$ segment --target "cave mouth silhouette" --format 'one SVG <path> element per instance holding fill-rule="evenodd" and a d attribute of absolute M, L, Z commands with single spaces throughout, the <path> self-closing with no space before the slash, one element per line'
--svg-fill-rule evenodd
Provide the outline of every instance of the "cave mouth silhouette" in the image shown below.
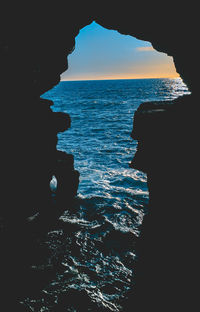
<path fill-rule="evenodd" d="M 54 118 L 47 108 L 48 103 L 41 100 L 40 95 L 59 83 L 60 75 L 67 67 L 66 57 L 73 49 L 74 39 L 80 29 L 94 20 L 108 29 L 114 29 L 124 34 L 128 34 L 151 42 L 154 48 L 173 57 L 177 71 L 193 93 L 191 97 L 182 97 L 167 109 L 164 108 L 165 119 L 160 114 L 148 114 L 148 107 L 143 106 L 135 121 L 139 127 L 137 133 L 139 157 L 136 167 L 149 170 L 148 182 L 151 194 L 151 205 L 155 210 L 146 224 L 144 235 L 140 241 L 141 265 L 142 279 L 138 278 L 138 301 L 132 293 L 131 307 L 138 305 L 139 309 L 148 302 L 150 308 L 157 306 L 159 311 L 164 302 L 170 311 L 172 305 L 177 310 L 188 305 L 188 310 L 194 309 L 199 305 L 196 285 L 199 267 L 198 259 L 199 231 L 197 202 L 199 190 L 197 184 L 191 183 L 195 179 L 199 162 L 197 158 L 198 136 L 197 91 L 199 94 L 198 69 L 197 62 L 199 58 L 194 43 L 198 35 L 198 28 L 195 24 L 198 20 L 195 15 L 198 11 L 195 6 L 189 5 L 180 7 L 160 4 L 155 6 L 151 3 L 135 2 L 134 7 L 135 15 L 126 2 L 122 5 L 116 2 L 112 10 L 102 2 L 89 8 L 84 1 L 77 10 L 77 3 L 70 4 L 68 19 L 65 7 L 48 4 L 45 8 L 30 2 L 28 8 L 17 5 L 2 12 L 1 25 L 2 40 L 0 45 L 2 60 L 1 64 L 2 98 L 2 125 L 8 126 L 2 133 L 2 182 L 2 200 L 8 212 L 9 229 L 5 231 L 1 261 L 2 310 L 18 300 L 20 296 L 28 292 L 27 286 L 34 287 L 30 281 L 34 274 L 31 270 L 30 277 L 23 265 L 28 257 L 31 262 L 36 256 L 31 244 L 31 237 L 36 228 L 20 222 L 24 217 L 23 212 L 28 210 L 33 199 L 37 209 L 43 206 L 44 195 L 48 195 L 49 174 L 53 171 L 52 163 L 55 159 L 55 140 Z M 67 299 L 63 295 L 59 302 L 61 310 Z M 13 80 L 10 73 L 17 73 L 17 79 Z M 48 227 L 42 228 L 47 220 L 43 220 L 41 227 L 44 232 Z M 11 136 L 13 140 L 12 147 L 7 140 Z M 36 197 L 35 184 L 39 190 Z M 157 134 L 165 139 L 160 141 Z M 42 278 L 38 281 L 41 287 Z M 31 135 L 27 141 L 27 133 Z M 185 141 L 189 143 L 185 149 Z M 142 131 L 148 127 L 148 132 Z M 148 117 L 144 120 L 141 115 Z M 52 275 L 49 270 L 47 276 Z M 13 266 L 13 255 L 15 259 Z M 148 163 L 143 162 L 148 159 Z"/>
<path fill-rule="evenodd" d="M 66 109 L 67 110 L 63 110 L 69 113 L 72 119 L 72 129 L 76 129 L 75 125 L 73 123 L 73 117 L 71 113 L 71 112 Z M 69 129 L 66 133 L 67 134 L 68 132 L 69 136 L 69 140 L 68 141 L 70 141 L 70 131 Z M 82 138 L 81 140 L 82 144 L 84 140 L 84 137 L 82 136 L 80 137 Z M 65 138 L 63 137 L 65 137 L 65 133 L 64 133 L 60 135 L 62 136 L 61 137 Z M 54 184 L 53 187 L 56 187 L 56 184 L 55 179 L 54 181 L 55 183 L 51 183 Z M 81 112 L 77 109 L 79 108 L 76 108 L 76 113 L 77 113 Z M 131 122 L 132 124 L 132 119 L 133 115 L 131 117 Z M 71 66 L 73 65 L 70 65 L 70 61 L 69 64 L 69 66 Z M 112 136 L 110 138 L 112 141 Z M 64 97 L 64 93 L 62 96 Z M 58 139 L 58 143 L 59 145 L 59 141 Z M 75 159 L 76 161 L 76 157 L 75 155 Z M 55 108 L 58 109 L 58 108 L 59 107 Z M 76 83 L 78 82 L 73 82 Z M 72 87 L 71 90 L 72 92 Z M 130 133 L 131 135 L 131 130 Z M 77 102 L 76 100 L 75 102 Z M 67 142 L 67 140 L 65 141 Z M 78 43 L 77 44 L 78 46 Z M 76 52 L 76 49 L 75 50 Z M 80 136 L 80 133 L 79 134 Z M 87 173 L 88 175 L 88 172 Z"/>
<path fill-rule="evenodd" d="M 107 80 L 132 79 L 143 79 L 143 76 L 137 76 L 137 78 L 123 78 L 117 75 L 113 78 L 109 75 L 114 69 L 119 67 L 119 60 L 126 60 L 126 55 L 124 52 L 130 44 L 131 40 L 135 44 L 131 43 L 131 48 L 132 52 L 128 51 L 128 57 L 132 56 L 133 61 L 136 54 L 136 59 L 134 64 L 136 64 L 139 58 L 139 66 L 143 64 L 145 59 L 146 61 L 145 66 L 153 68 L 148 60 L 148 53 L 153 54 L 153 60 L 155 63 L 154 69 L 156 68 L 157 64 L 155 60 L 157 56 L 159 64 L 161 61 L 168 62 L 167 66 L 171 69 L 168 71 L 177 76 L 177 73 L 173 62 L 173 58 L 165 53 L 156 51 L 152 46 L 150 42 L 138 39 L 131 35 L 120 34 L 117 30 L 109 29 L 93 21 L 92 23 L 82 28 L 75 39 L 75 44 L 74 48 L 68 56 L 68 69 L 61 74 L 61 79 L 60 83 L 64 81 L 83 81 Z M 123 51 L 123 58 L 120 54 L 119 58 L 115 59 L 115 65 L 112 64 L 112 68 L 107 68 L 106 76 L 102 76 L 101 71 L 99 72 L 99 76 L 96 76 L 94 72 L 95 62 L 98 66 L 97 71 L 102 69 L 101 66 L 104 61 L 108 67 L 109 62 L 113 63 L 113 56 L 117 50 L 113 51 L 112 43 L 116 46 L 124 45 L 121 52 L 121 55 Z M 55 191 L 57 183 L 57 179 L 54 175 L 50 183 L 53 190 Z M 100 33 L 100 39 L 97 45 L 97 48 L 94 47 L 94 38 L 96 38 L 96 33 Z M 156 70 L 154 75 L 151 71 L 151 76 L 149 79 L 157 78 Z M 143 60 L 141 63 L 141 54 L 143 54 Z M 92 55 L 96 55 L 93 61 L 92 59 Z M 133 114 L 130 119 L 132 125 Z M 69 136 L 65 141 L 70 140 L 70 133 Z M 107 45 L 104 43 L 106 36 L 106 43 L 110 43 Z M 170 78 L 165 76 L 159 78 Z M 75 65 L 75 70 L 73 73 L 73 68 Z M 127 66 L 125 63 L 124 65 L 127 70 Z M 59 137 L 63 137 L 62 133 Z M 58 145 L 60 140 L 58 137 Z M 80 75 L 80 70 L 83 73 Z M 92 34 L 90 40 L 90 33 Z M 72 122 L 72 129 L 74 126 Z M 98 63 L 99 58 L 101 61 Z M 130 64 L 129 69 L 130 71 Z"/>

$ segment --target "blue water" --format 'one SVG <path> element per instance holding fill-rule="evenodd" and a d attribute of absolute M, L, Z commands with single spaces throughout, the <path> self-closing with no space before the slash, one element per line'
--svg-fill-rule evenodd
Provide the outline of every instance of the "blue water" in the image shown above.
<path fill-rule="evenodd" d="M 70 81 L 62 82 L 42 96 L 55 102 L 52 111 L 62 111 L 71 115 L 71 128 L 67 131 L 58 135 L 58 149 L 74 155 L 74 166 L 80 173 L 80 181 L 77 198 L 73 207 L 67 207 L 61 219 L 66 228 L 59 229 L 48 233 L 43 243 L 48 247 L 50 255 L 45 264 L 54 267 L 56 272 L 55 276 L 38 298 L 27 298 L 27 304 L 37 311 L 57 311 L 56 308 L 62 307 L 60 311 L 123 311 L 123 299 L 133 286 L 134 278 L 134 265 L 136 257 L 134 247 L 135 237 L 139 236 L 139 231 L 143 216 L 148 207 L 148 192 L 145 173 L 129 168 L 129 164 L 136 150 L 137 142 L 130 138 L 134 113 L 142 102 L 160 100 L 171 100 L 181 95 L 190 93 L 180 78 L 176 79 L 149 79 L 127 80 L 87 81 Z M 53 178 L 51 182 L 52 188 L 57 182 Z"/>

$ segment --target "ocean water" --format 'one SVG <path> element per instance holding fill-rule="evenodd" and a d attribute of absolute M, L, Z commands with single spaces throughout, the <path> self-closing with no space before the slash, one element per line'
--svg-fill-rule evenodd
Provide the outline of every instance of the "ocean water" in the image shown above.
<path fill-rule="evenodd" d="M 148 192 L 145 173 L 129 168 L 129 164 L 135 153 L 137 144 L 130 136 L 132 128 L 134 112 L 142 102 L 160 100 L 170 100 L 189 92 L 186 86 L 181 79 L 148 79 L 126 80 L 82 81 L 64 81 L 42 96 L 55 102 L 52 111 L 62 111 L 71 115 L 71 128 L 67 131 L 58 135 L 58 149 L 74 155 L 74 166 L 80 173 L 80 181 L 77 198 L 75 200 L 73 207 L 67 207 L 61 218 L 63 226 L 47 234 L 40 243 L 48 249 L 48 255 L 40 266 L 53 268 L 54 275 L 37 297 L 25 299 L 25 304 L 35 311 L 78 311 L 123 311 L 123 301 L 129 291 L 134 291 L 134 267 L 137 256 L 134 249 L 136 237 L 140 236 L 140 227 L 145 213 L 148 209 Z M 54 177 L 51 182 L 53 188 L 56 184 Z"/>

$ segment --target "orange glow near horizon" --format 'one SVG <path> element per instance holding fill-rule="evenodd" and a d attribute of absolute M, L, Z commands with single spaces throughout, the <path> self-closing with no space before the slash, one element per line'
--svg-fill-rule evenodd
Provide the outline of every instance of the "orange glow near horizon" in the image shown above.
<path fill-rule="evenodd" d="M 91 68 L 85 72 L 84 71 L 80 72 L 73 72 L 73 64 L 69 64 L 69 68 L 61 77 L 61 81 L 69 81 L 92 80 L 100 80 L 131 79 L 135 79 L 168 78 L 179 78 L 180 76 L 176 71 L 173 61 L 173 57 L 166 57 L 160 62 L 151 62 L 151 61 L 138 64 L 139 65 L 131 64 L 131 63 L 125 68 L 120 71 L 118 68 L 118 66 L 107 69 L 102 73 L 102 71 L 96 71 L 95 68 Z M 152 48 L 146 47 L 149 48 L 144 50 L 147 55 L 147 51 L 152 51 Z M 153 53 L 158 53 L 157 51 Z"/>
<path fill-rule="evenodd" d="M 152 73 L 151 75 L 141 75 L 143 74 L 137 75 L 128 75 L 124 74 L 118 75 L 103 75 L 105 76 L 97 75 L 92 75 L 76 76 L 77 77 L 70 76 L 68 79 L 66 76 L 60 81 L 71 81 L 98 80 L 111 80 L 130 79 L 157 79 L 166 78 L 173 79 L 180 78 L 180 75 L 177 73 L 166 74 L 161 72 L 160 74 L 156 73 Z"/>
<path fill-rule="evenodd" d="M 68 70 L 61 75 L 61 81 L 93 80 L 138 79 L 163 78 L 177 78 L 181 76 L 176 71 L 172 57 L 164 53 L 159 52 L 154 49 L 150 42 L 142 41 L 127 35 L 124 36 L 112 30 L 108 30 L 93 22 L 93 23 L 82 29 L 76 39 L 76 47 L 72 54 L 69 55 L 68 60 Z"/>

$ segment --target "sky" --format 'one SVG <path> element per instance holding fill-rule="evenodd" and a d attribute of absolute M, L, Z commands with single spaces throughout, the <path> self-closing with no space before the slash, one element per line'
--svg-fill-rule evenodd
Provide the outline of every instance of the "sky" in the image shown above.
<path fill-rule="evenodd" d="M 167 56 L 167 54 L 158 52 L 154 50 L 150 42 L 139 40 L 131 36 L 119 34 L 117 31 L 106 29 L 94 22 L 82 29 L 76 38 L 75 43 L 75 50 L 68 57 L 68 70 L 61 75 L 61 80 L 75 80 L 122 79 L 155 78 L 170 78 L 179 77 L 175 68 L 172 57 Z"/>

